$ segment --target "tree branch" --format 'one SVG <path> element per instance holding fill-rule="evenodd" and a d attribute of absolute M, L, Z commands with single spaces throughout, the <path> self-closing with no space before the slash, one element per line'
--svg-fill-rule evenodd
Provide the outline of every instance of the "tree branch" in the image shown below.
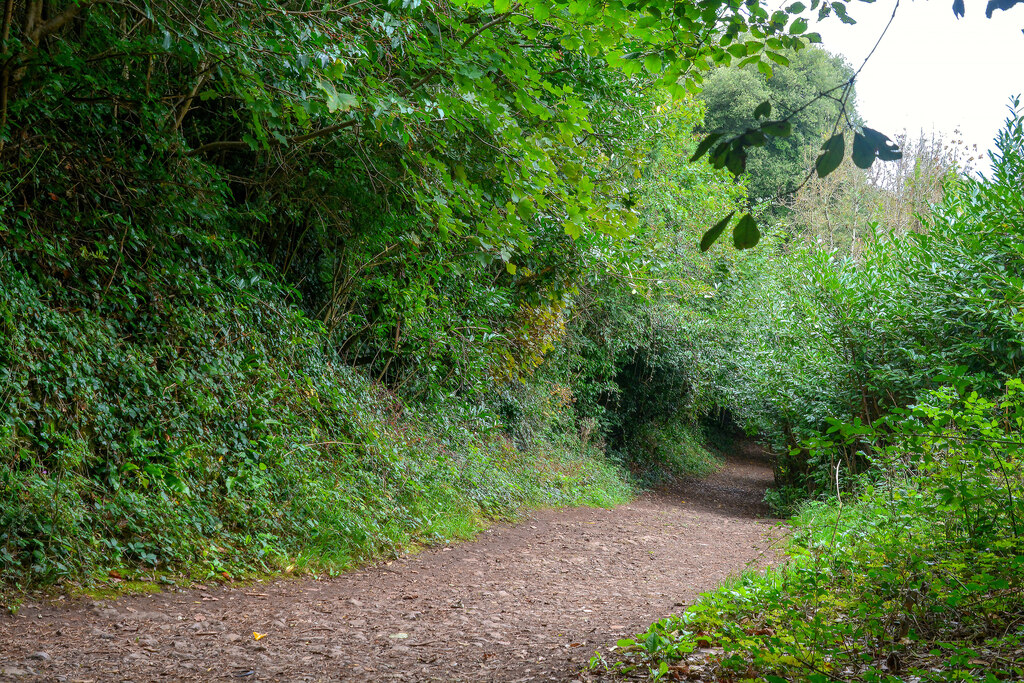
<path fill-rule="evenodd" d="M 335 133 L 353 126 L 358 122 L 355 118 L 342 123 L 329 126 L 313 132 L 288 138 L 287 144 L 299 144 Z M 186 156 L 191 157 L 218 151 L 234 149 L 249 149 L 249 144 L 242 141 L 219 141 L 205 144 L 188 152 Z M 473 41 L 489 29 L 504 22 L 513 14 L 508 11 L 481 25 L 460 44 L 460 49 L 464 49 Z M 440 72 L 442 66 L 438 65 L 411 86 L 410 90 L 415 91 Z"/>
<path fill-rule="evenodd" d="M 329 135 L 354 126 L 358 123 L 357 119 L 350 120 L 308 133 L 287 138 L 287 144 L 300 144 L 311 140 Z M 242 141 L 219 141 L 205 144 L 188 152 L 185 156 L 192 157 L 211 152 L 233 149 L 249 149 L 249 143 Z"/>
<path fill-rule="evenodd" d="M 58 31 L 78 15 L 83 8 L 104 1 L 102 0 L 83 0 L 79 2 L 75 2 L 53 18 L 41 23 L 41 1 L 38 5 L 39 11 L 30 25 L 28 35 L 33 44 L 38 45 L 42 39 Z"/>
<path fill-rule="evenodd" d="M 482 25 L 472 34 L 463 41 L 460 46 L 460 50 L 465 48 L 474 40 L 487 30 L 505 21 L 513 14 L 509 12 L 501 15 Z M 431 70 L 418 81 L 411 86 L 410 90 L 413 91 L 417 90 L 428 81 L 440 72 L 441 66 L 439 65 Z"/>

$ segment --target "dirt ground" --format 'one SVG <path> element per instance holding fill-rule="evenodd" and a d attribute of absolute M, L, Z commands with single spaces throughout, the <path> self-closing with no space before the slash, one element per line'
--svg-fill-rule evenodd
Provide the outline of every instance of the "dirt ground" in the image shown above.
<path fill-rule="evenodd" d="M 213 586 L 99 602 L 57 601 L 23 606 L 16 617 L 0 617 L 0 680 L 92 681 L 269 680 L 296 681 L 574 681 L 596 649 L 606 650 L 619 639 L 645 629 L 653 621 L 677 611 L 728 576 L 773 561 L 772 538 L 779 536 L 760 501 L 773 476 L 769 465 L 752 450 L 730 459 L 723 470 L 706 479 L 684 482 L 612 510 L 592 509 L 543 510 L 516 526 L 496 526 L 475 541 L 429 549 L 419 554 L 335 578 L 284 580 L 239 587 Z"/>

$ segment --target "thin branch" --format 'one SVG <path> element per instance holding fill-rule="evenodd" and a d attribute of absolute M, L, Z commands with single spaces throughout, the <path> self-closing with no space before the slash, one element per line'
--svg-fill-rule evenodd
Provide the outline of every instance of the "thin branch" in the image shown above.
<path fill-rule="evenodd" d="M 326 136 L 354 126 L 359 122 L 356 118 L 344 122 L 326 127 L 306 134 L 291 137 L 286 140 L 287 144 L 300 144 L 317 138 Z M 196 156 L 210 152 L 234 149 L 250 149 L 249 143 L 242 141 L 219 141 L 205 144 L 188 152 L 186 156 Z"/>
<path fill-rule="evenodd" d="M 488 29 L 505 21 L 513 14 L 509 12 L 500 15 L 494 19 L 482 25 L 472 34 L 463 41 L 460 45 L 460 49 L 464 49 L 475 39 Z M 432 78 L 439 73 L 441 69 L 441 64 L 432 69 L 425 75 L 411 86 L 410 91 L 416 91 Z"/>
<path fill-rule="evenodd" d="M 28 32 L 29 39 L 37 46 L 44 38 L 58 31 L 79 14 L 81 10 L 95 4 L 103 3 L 103 0 L 84 0 L 70 5 L 61 13 L 41 24 L 41 16 L 42 2 L 38 4 L 39 10 Z"/>

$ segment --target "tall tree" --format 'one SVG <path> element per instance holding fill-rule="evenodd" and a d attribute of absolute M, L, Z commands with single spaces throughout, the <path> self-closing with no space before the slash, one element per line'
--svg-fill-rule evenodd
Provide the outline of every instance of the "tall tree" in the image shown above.
<path fill-rule="evenodd" d="M 839 124 L 860 124 L 852 92 L 845 102 L 837 94 L 824 97 L 817 97 L 850 80 L 854 70 L 839 56 L 832 56 L 821 48 L 812 48 L 785 54 L 787 64 L 775 66 L 770 76 L 753 65 L 742 68 L 718 68 L 707 78 L 700 96 L 707 106 L 705 126 L 708 130 L 739 132 L 755 123 L 753 112 L 761 102 L 770 101 L 777 117 L 796 111 L 789 120 L 792 126 L 792 136 L 771 138 L 763 147 L 751 149 L 748 159 L 746 185 L 752 200 L 767 200 L 790 193 L 806 178 L 808 164 L 817 154 L 823 142 Z"/>

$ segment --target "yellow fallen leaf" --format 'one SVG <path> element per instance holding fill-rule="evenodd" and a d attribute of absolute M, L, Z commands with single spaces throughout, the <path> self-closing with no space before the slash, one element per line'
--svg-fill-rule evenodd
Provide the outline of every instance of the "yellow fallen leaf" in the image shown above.
<path fill-rule="evenodd" d="M 258 641 L 259 640 L 267 635 L 266 633 L 259 633 L 254 631 L 253 633 L 254 639 Z"/>

